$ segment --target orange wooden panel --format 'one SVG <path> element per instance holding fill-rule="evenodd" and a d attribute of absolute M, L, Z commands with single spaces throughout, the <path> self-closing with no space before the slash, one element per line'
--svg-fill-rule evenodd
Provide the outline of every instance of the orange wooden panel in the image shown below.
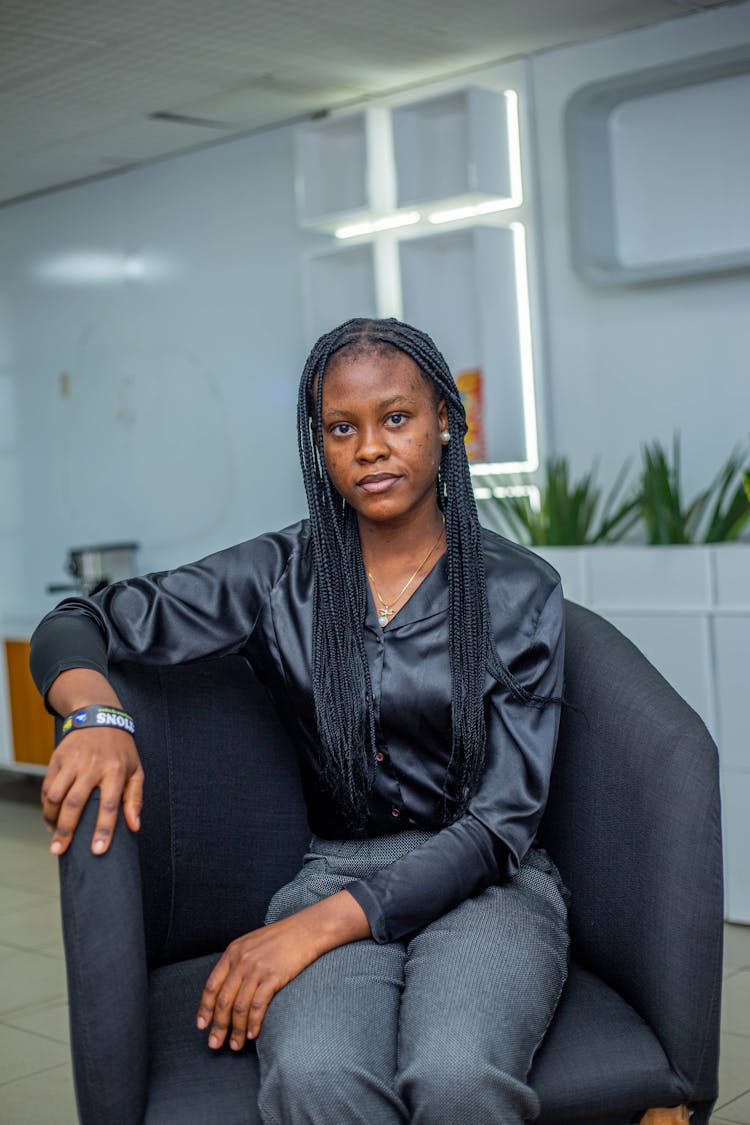
<path fill-rule="evenodd" d="M 26 764 L 47 765 L 54 748 L 54 724 L 34 684 L 29 671 L 29 642 L 20 640 L 5 640 L 13 745 L 13 757 L 16 762 Z"/>

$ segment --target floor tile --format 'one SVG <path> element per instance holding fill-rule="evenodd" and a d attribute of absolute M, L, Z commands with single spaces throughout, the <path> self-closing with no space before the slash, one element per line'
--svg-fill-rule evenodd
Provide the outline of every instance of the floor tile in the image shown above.
<path fill-rule="evenodd" d="M 61 919 L 59 902 L 51 897 L 39 904 L 26 909 L 0 916 L 0 942 L 7 945 L 17 945 L 29 950 L 36 950 L 61 944 L 62 938 Z"/>
<path fill-rule="evenodd" d="M 0 1103 L 4 1117 L 1 1119 L 11 1125 L 77 1125 L 78 1121 L 71 1073 L 69 1066 L 59 1066 L 41 1073 L 8 1083 L 0 1091 Z"/>
<path fill-rule="evenodd" d="M 14 776 L 8 781 L 1 780 L 9 775 L 0 772 L 0 843 L 6 839 L 43 845 L 48 836 L 41 815 L 41 807 L 39 799 L 40 780 Z"/>
<path fill-rule="evenodd" d="M 50 857 L 48 852 L 49 838 L 35 842 L 20 840 L 14 837 L 9 838 L 0 831 L 0 877 L 7 870 L 20 861 L 40 859 L 44 856 Z M 0 814 L 8 807 L 0 803 Z"/>
<path fill-rule="evenodd" d="M 750 1036 L 750 970 L 744 970 L 731 976 L 724 981 L 723 990 L 721 1025 L 723 1031 L 736 1035 L 745 1036 Z M 748 1073 L 748 1087 L 750 1087 L 750 1067 Z"/>
<path fill-rule="evenodd" d="M 7 885 L 0 880 L 0 917 L 42 904 L 47 901 L 51 896 L 34 891 L 25 890 L 21 887 Z"/>
<path fill-rule="evenodd" d="M 715 1108 L 719 1113 L 723 1106 L 750 1090 L 750 1038 L 745 1036 L 722 1033 L 720 1043 L 719 1086 L 720 1092 Z"/>
<path fill-rule="evenodd" d="M 750 926 L 726 923 L 724 927 L 724 968 L 745 968 L 750 967 Z"/>
<path fill-rule="evenodd" d="M 59 895 L 59 883 L 58 860 L 52 856 L 44 849 L 40 849 L 36 855 L 29 855 L 25 859 L 17 861 L 10 870 L 4 871 L 0 876 L 0 880 L 5 886 L 21 888 L 50 897 Z"/>
<path fill-rule="evenodd" d="M 51 1004 L 32 1005 L 7 1017 L 0 1017 L 0 1023 L 66 1044 L 70 1042 L 69 1020 L 68 1005 L 66 1001 L 57 1001 Z"/>
<path fill-rule="evenodd" d="M 4 943 L 0 942 L 0 959 L 5 957 L 17 955 L 19 951 L 18 946 L 14 945 L 7 945 Z"/>
<path fill-rule="evenodd" d="M 68 1062 L 69 1054 L 67 1046 L 50 1038 L 38 1036 L 28 1031 L 0 1024 L 0 1084 L 32 1074 Z M 3 1120 L 2 1096 L 0 1092 L 0 1120 Z"/>
<path fill-rule="evenodd" d="M 0 958 L 0 1017 L 38 1003 L 63 999 L 66 995 L 65 964 L 58 958 L 35 952 L 19 951 L 13 954 Z"/>
<path fill-rule="evenodd" d="M 733 1125 L 750 1125 L 750 1091 L 737 1099 L 725 1105 L 721 1108 L 722 1120 Z"/>

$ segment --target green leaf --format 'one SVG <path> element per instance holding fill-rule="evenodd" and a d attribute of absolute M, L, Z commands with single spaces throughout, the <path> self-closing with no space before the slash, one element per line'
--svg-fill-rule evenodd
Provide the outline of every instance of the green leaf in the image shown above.
<path fill-rule="evenodd" d="M 562 456 L 548 459 L 543 468 L 543 478 L 540 484 L 540 508 L 536 512 L 527 497 L 497 497 L 497 513 L 513 537 L 529 546 L 566 546 L 617 540 L 638 518 L 639 500 L 633 495 L 621 499 L 628 468 L 627 464 L 621 469 L 603 504 L 600 490 L 595 481 L 597 466 L 576 481 L 572 482 L 568 460 Z"/>
<path fill-rule="evenodd" d="M 750 500 L 745 482 L 747 471 L 740 477 L 744 458 L 739 447 L 734 450 L 706 489 L 696 495 L 688 505 L 683 505 L 681 487 L 681 454 L 679 436 L 674 434 L 671 463 L 659 441 L 643 447 L 641 477 L 641 513 L 650 543 L 657 544 L 728 541 L 736 538 L 750 518 Z"/>

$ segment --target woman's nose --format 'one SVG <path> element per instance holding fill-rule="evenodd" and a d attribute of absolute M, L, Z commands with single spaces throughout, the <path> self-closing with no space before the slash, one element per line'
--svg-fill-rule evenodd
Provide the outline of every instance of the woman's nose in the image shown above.
<path fill-rule="evenodd" d="M 360 438 L 357 450 L 357 455 L 360 460 L 367 461 L 374 461 L 388 455 L 389 448 L 382 435 L 379 428 L 373 427 L 360 430 Z"/>

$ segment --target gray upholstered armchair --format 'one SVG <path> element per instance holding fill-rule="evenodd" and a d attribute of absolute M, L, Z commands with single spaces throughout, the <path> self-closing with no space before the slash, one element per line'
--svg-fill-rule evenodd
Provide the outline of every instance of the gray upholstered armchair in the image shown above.
<path fill-rule="evenodd" d="M 231 657 L 170 669 L 122 666 L 113 673 L 123 702 L 138 715 L 140 749 L 147 780 L 143 827 L 136 839 L 120 821 L 110 853 L 97 859 L 88 852 L 96 809 L 93 797 L 72 847 L 60 863 L 75 1076 L 80 1116 L 84 1125 L 235 1125 L 256 1122 L 257 1061 L 252 1045 L 240 1054 L 210 1052 L 194 1025 L 195 1007 L 211 964 L 232 938 L 261 924 L 270 895 L 298 868 L 308 835 L 293 753 L 259 685 L 243 660 Z M 605 621 L 578 606 L 567 604 L 566 702 L 543 839 L 571 891 L 572 967 L 557 1015 L 535 1060 L 531 1080 L 541 1099 L 543 1125 L 627 1125 L 650 1107 L 688 1104 L 696 1125 L 707 1123 L 716 1094 L 722 939 L 722 871 L 717 751 L 701 721 L 635 648 Z"/>

